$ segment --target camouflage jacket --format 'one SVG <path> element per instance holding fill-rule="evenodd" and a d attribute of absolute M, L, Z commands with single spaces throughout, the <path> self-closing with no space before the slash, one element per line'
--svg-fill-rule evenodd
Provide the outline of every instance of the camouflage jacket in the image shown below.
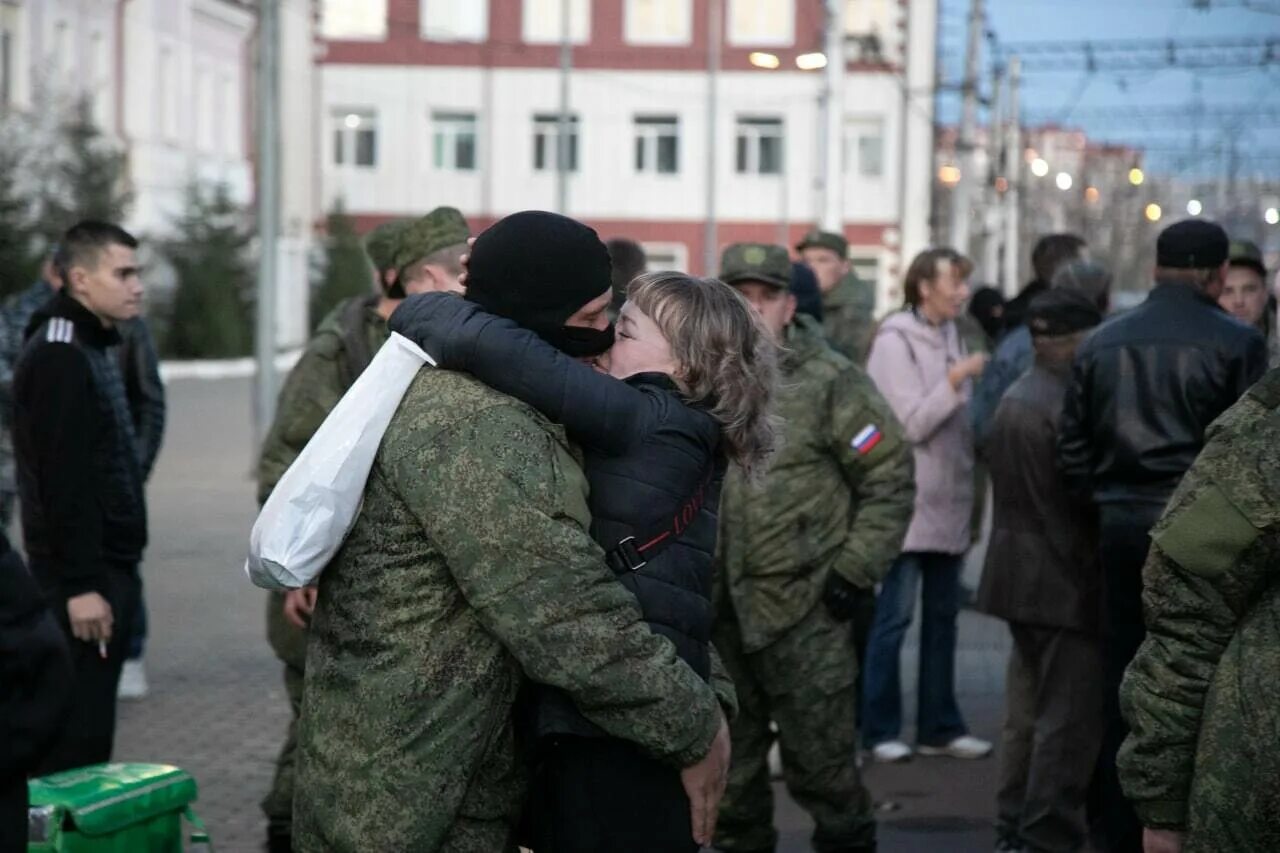
<path fill-rule="evenodd" d="M 394 850 L 487 853 L 510 850 L 526 784 L 512 711 L 525 678 L 566 690 L 584 715 L 611 735 L 632 741 L 675 766 L 702 759 L 719 723 L 716 699 L 710 687 L 677 657 L 673 644 L 649 631 L 634 597 L 616 580 L 587 531 L 586 480 L 560 428 L 525 405 L 461 373 L 424 369 L 411 385 L 384 437 L 366 488 L 362 512 L 343 549 L 321 577 L 308 654 L 294 817 L 294 842 L 298 851 Z"/>
<path fill-rule="evenodd" d="M 1122 710 L 1133 731 L 1121 750 L 1119 764 L 1123 788 L 1147 827 L 1189 829 L 1187 851 L 1280 850 L 1280 758 L 1275 749 L 1280 720 L 1277 686 L 1280 682 L 1280 371 L 1272 370 L 1210 428 L 1205 447 L 1181 483 L 1152 536 L 1153 545 L 1144 572 L 1144 613 L 1149 635 L 1128 669 L 1121 691 Z"/>
<path fill-rule="evenodd" d="M 823 328 L 828 341 L 835 350 L 861 367 L 865 365 L 875 333 L 876 323 L 874 317 L 876 298 L 874 282 L 861 280 L 851 271 L 830 292 L 823 295 Z"/>
<path fill-rule="evenodd" d="M 733 605 L 746 652 L 765 648 L 809 613 L 821 594 L 827 571 L 834 571 L 860 588 L 870 588 L 884 576 L 901 545 L 912 514 L 914 491 L 912 453 L 892 412 L 865 372 L 828 347 L 816 322 L 802 315 L 790 329 L 778 400 L 778 414 L 784 421 L 783 445 L 761 484 L 749 485 L 735 468 L 727 477 L 722 497 L 717 579 L 719 606 Z"/>
<path fill-rule="evenodd" d="M 362 353 L 350 353 L 354 331 L 351 318 L 362 303 L 364 341 L 370 358 L 389 337 L 386 321 L 375 311 L 376 301 L 360 295 L 343 301 L 324 319 L 286 380 L 279 396 L 276 415 L 261 452 L 258 469 L 258 500 L 263 503 L 277 483 L 354 381 L 368 360 Z"/>

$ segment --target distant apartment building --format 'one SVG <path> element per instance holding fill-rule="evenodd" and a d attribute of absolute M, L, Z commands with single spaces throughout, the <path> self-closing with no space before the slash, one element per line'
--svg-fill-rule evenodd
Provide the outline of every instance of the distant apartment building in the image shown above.
<path fill-rule="evenodd" d="M 713 174 L 717 249 L 740 239 L 792 243 L 820 219 L 823 71 L 798 69 L 797 57 L 824 51 L 823 0 L 722 0 L 721 43 L 709 45 L 710 0 L 568 0 L 572 67 L 569 77 L 567 213 L 593 225 L 604 238 L 626 235 L 643 243 L 654 266 L 704 272 L 704 225 Z M 363 229 L 389 218 L 411 215 L 445 203 L 459 207 L 478 228 L 519 209 L 556 209 L 560 84 L 561 0 L 324 0 L 319 67 L 321 200 L 326 209 L 341 201 Z M 842 105 L 842 171 L 838 178 L 843 224 L 855 265 L 879 284 L 882 307 L 898 302 L 903 258 L 927 244 L 932 174 L 932 96 L 937 0 L 847 0 L 845 11 L 847 74 Z M 719 52 L 713 143 L 709 141 L 709 56 Z"/>

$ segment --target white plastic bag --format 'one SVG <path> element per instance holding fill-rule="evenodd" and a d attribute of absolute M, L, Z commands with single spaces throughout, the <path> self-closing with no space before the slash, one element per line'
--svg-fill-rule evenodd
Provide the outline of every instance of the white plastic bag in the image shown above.
<path fill-rule="evenodd" d="M 265 589 L 292 589 L 313 585 L 342 545 L 359 515 L 365 485 L 381 440 L 408 387 L 424 364 L 436 365 L 434 360 L 408 339 L 394 332 L 326 419 L 275 487 L 253 526 L 245 571 L 254 584 Z"/>

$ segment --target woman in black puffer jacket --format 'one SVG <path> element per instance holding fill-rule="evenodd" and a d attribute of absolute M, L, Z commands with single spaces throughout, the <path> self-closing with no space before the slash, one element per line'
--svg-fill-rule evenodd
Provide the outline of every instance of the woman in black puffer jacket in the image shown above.
<path fill-rule="evenodd" d="M 419 343 L 443 368 L 469 372 L 488 385 L 535 406 L 581 446 L 590 488 L 591 533 L 621 583 L 633 592 L 651 629 L 669 638 L 684 661 L 713 684 L 730 714 L 735 702 L 727 676 L 717 674 L 710 639 L 712 625 L 711 586 L 721 483 L 727 463 L 757 473 L 773 448 L 774 435 L 769 410 L 775 378 L 775 353 L 747 303 L 731 288 L 714 279 L 695 279 L 671 272 L 642 276 L 632 283 L 619 318 L 613 350 L 595 367 L 569 358 L 534 334 L 450 294 L 410 297 L 391 319 L 391 329 Z M 688 802 L 677 769 L 659 763 L 628 742 L 611 738 L 583 716 L 563 692 L 535 685 L 531 699 L 533 729 L 538 741 L 534 787 L 528 810 L 534 849 L 569 853 L 605 850 L 662 851 L 695 850 Z"/>

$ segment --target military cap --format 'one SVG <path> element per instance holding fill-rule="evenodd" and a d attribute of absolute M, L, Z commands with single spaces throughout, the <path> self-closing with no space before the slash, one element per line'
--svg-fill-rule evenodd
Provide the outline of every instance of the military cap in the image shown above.
<path fill-rule="evenodd" d="M 1254 270 L 1264 277 L 1267 275 L 1262 253 L 1258 246 L 1253 242 L 1241 240 L 1235 240 L 1230 243 L 1228 260 L 1230 265 L 1249 268 Z"/>
<path fill-rule="evenodd" d="M 365 250 L 375 269 L 381 272 L 389 270 L 394 267 L 393 261 L 396 244 L 401 233 L 412 221 L 407 219 L 399 219 L 386 222 L 372 229 L 365 238 Z"/>
<path fill-rule="evenodd" d="M 848 254 L 848 241 L 840 234 L 821 230 L 815 228 L 806 233 L 796 247 L 797 252 L 801 252 L 808 248 L 819 248 L 831 250 L 842 258 L 846 258 Z"/>
<path fill-rule="evenodd" d="M 1172 225 L 1163 230 L 1157 239 L 1157 266 L 1173 269 L 1211 269 L 1219 266 L 1228 259 L 1229 242 L 1226 232 L 1217 224 L 1211 221 L 1198 219 L 1190 219 Z"/>
<path fill-rule="evenodd" d="M 1055 288 L 1041 293 L 1031 300 L 1025 320 L 1033 337 L 1070 335 L 1094 327 L 1102 322 L 1103 315 L 1096 303 L 1079 291 L 1066 288 Z"/>
<path fill-rule="evenodd" d="M 465 244 L 470 235 L 468 224 L 460 211 L 452 207 L 438 207 L 420 218 L 409 223 L 399 235 L 396 241 L 392 259 L 394 268 L 400 270 L 443 249 L 460 244 Z"/>
<path fill-rule="evenodd" d="M 756 281 L 768 284 L 783 289 L 789 288 L 791 284 L 791 262 L 788 252 L 783 246 L 760 243 L 737 243 L 726 247 L 721 260 L 720 279 L 727 284 Z"/>

